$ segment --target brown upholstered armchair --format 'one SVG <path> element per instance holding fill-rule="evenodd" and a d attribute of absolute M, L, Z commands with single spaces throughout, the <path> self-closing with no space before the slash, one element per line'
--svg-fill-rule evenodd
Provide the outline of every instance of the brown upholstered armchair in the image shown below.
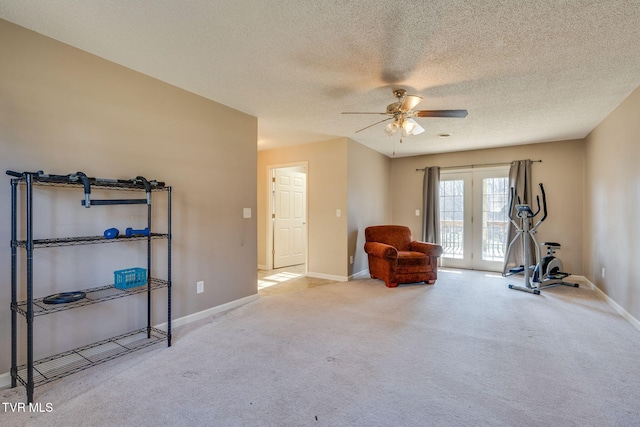
<path fill-rule="evenodd" d="M 443 252 L 441 245 L 412 240 L 411 232 L 408 227 L 393 225 L 370 226 L 365 229 L 365 251 L 368 255 L 370 276 L 374 278 L 383 280 L 387 287 L 397 287 L 399 283 L 407 283 L 424 282 L 428 284 L 434 284 L 437 278 L 437 259 Z"/>

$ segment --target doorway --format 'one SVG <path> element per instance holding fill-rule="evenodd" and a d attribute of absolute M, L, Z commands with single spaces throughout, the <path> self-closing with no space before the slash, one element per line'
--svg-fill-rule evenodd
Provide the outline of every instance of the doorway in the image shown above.
<path fill-rule="evenodd" d="M 440 179 L 440 233 L 443 252 L 441 259 L 442 266 L 447 267 L 494 271 L 502 271 L 507 242 L 509 190 L 508 179 L 508 167 L 442 171 Z"/>
<path fill-rule="evenodd" d="M 307 254 L 307 162 L 302 163 L 269 167 L 269 212 L 267 247 L 267 265 L 272 269 L 280 269 L 290 267 L 295 267 L 296 271 L 303 271 L 306 276 Z"/>

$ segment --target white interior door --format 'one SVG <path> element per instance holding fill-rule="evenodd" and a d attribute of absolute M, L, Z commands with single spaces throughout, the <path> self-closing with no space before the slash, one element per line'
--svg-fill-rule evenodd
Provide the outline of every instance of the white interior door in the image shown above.
<path fill-rule="evenodd" d="M 440 225 L 441 243 L 444 251 L 441 261 L 442 266 L 449 267 L 496 271 L 502 270 L 506 245 L 506 232 L 509 221 L 507 216 L 509 196 L 508 183 L 508 168 L 492 168 L 490 169 L 476 169 L 469 171 L 445 171 L 441 172 L 440 197 Z"/>
<path fill-rule="evenodd" d="M 306 173 L 300 172 L 290 168 L 275 169 L 274 184 L 273 243 L 273 268 L 278 268 L 305 263 L 306 255 L 305 227 L 306 223 Z"/>

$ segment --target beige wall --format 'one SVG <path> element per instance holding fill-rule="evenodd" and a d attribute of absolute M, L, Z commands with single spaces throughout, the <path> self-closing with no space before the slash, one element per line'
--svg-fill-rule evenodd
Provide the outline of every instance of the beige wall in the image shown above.
<path fill-rule="evenodd" d="M 415 216 L 415 211 L 422 208 L 422 188 L 423 172 L 415 170 L 430 166 L 439 166 L 444 167 L 479 164 L 509 162 L 513 160 L 524 159 L 542 160 L 542 163 L 534 163 L 532 167 L 533 183 L 544 183 L 550 217 L 539 228 L 538 237 L 540 242 L 547 240 L 561 242 L 562 248 L 557 255 L 562 259 L 565 270 L 578 275 L 583 275 L 582 253 L 583 237 L 582 223 L 584 152 L 584 142 L 580 140 L 537 144 L 482 150 L 460 152 L 393 159 L 391 190 L 392 216 L 394 223 L 410 226 L 413 236 L 420 238 L 422 234 L 421 217 Z"/>
<path fill-rule="evenodd" d="M 308 272 L 309 276 L 333 278 L 340 280 L 348 278 L 347 231 L 348 206 L 347 199 L 347 139 L 341 138 L 324 142 L 307 144 L 279 149 L 260 151 L 258 155 L 258 264 L 265 267 L 267 263 L 267 237 L 269 221 L 268 205 L 270 195 L 268 179 L 268 168 L 275 166 L 285 166 L 307 162 L 307 202 Z M 341 209 L 341 217 L 336 216 L 336 209 Z"/>
<path fill-rule="evenodd" d="M 637 223 L 640 212 L 640 170 L 638 163 L 640 156 L 640 121 L 638 117 L 640 110 L 640 88 L 638 88 L 599 125 L 586 137 L 585 193 L 584 260 L 584 275 L 634 317 L 640 320 L 640 271 L 637 264 L 640 254 L 640 228 Z M 606 270 L 603 278 L 602 268 Z"/>
<path fill-rule="evenodd" d="M 307 163 L 308 205 L 308 275 L 316 277 L 325 277 L 343 280 L 368 268 L 363 248 L 364 242 L 364 226 L 390 222 L 390 209 L 388 188 L 390 180 L 390 158 L 348 139 L 342 138 L 329 141 L 258 152 L 258 264 L 263 268 L 269 268 L 268 248 L 270 244 L 269 233 L 269 168 Z M 341 217 L 336 217 L 336 209 L 341 209 Z M 351 255 L 354 259 L 353 265 L 348 262 Z"/>
<path fill-rule="evenodd" d="M 139 175 L 165 181 L 173 187 L 173 319 L 255 294 L 257 290 L 256 218 L 242 219 L 243 207 L 256 208 L 257 119 L 91 55 L 7 22 L 0 19 L 0 170 L 39 170 L 60 175 L 82 170 L 90 176 L 126 179 Z M 57 291 L 82 289 L 112 283 L 112 270 L 142 264 L 144 260 L 125 243 L 55 249 L 36 249 L 34 263 L 36 274 L 35 297 L 43 297 Z M 140 326 L 143 301 L 130 297 L 36 318 L 37 356 L 105 338 L 104 334 L 123 332 Z M 88 209 L 80 207 L 81 194 L 68 190 L 36 193 L 35 237 L 39 238 L 60 235 L 101 234 L 107 228 L 145 225 L 140 213 L 129 208 L 95 207 Z M 0 372 L 8 372 L 10 362 L 10 266 L 9 177 L 5 177 L 0 189 L 0 326 Z M 162 302 L 154 312 L 154 324 L 167 321 Z M 196 294 L 197 280 L 205 280 L 205 293 Z M 156 266 L 161 270 L 166 264 L 166 258 L 158 256 Z M 167 299 L 162 290 L 158 295 L 160 300 Z M 165 222 L 157 222 L 158 228 L 166 228 Z M 162 252 L 162 243 L 157 244 L 157 254 Z"/>
<path fill-rule="evenodd" d="M 353 264 L 349 264 L 349 276 L 356 275 L 361 272 L 368 270 L 368 260 L 364 248 L 364 230 L 367 226 L 391 223 L 391 208 L 389 188 L 391 175 L 391 159 L 354 141 L 349 140 L 348 151 L 348 203 L 349 207 L 348 218 L 348 254 L 353 257 Z"/>

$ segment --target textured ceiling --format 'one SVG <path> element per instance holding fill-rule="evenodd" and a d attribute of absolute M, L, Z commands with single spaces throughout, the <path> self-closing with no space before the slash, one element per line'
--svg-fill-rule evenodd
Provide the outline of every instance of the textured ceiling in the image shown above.
<path fill-rule="evenodd" d="M 403 156 L 569 139 L 584 137 L 640 84 L 640 0 L 435 0 L 431 1 L 341 0 L 111 0 L 0 0 L 0 17 L 99 56 L 257 117 L 259 125 L 259 150 L 346 136 L 389 156 Z M 354 132 L 381 119 L 378 115 L 340 115 L 344 111 L 383 111 L 394 99 L 391 89 L 400 87 L 425 98 L 416 109 L 468 109 L 469 115 L 464 119 L 425 118 L 417 119 L 427 132 L 399 140 L 399 136 L 388 137 L 380 124 L 358 133 Z M 437 138 L 439 133 L 451 133 L 448 139 Z"/>

